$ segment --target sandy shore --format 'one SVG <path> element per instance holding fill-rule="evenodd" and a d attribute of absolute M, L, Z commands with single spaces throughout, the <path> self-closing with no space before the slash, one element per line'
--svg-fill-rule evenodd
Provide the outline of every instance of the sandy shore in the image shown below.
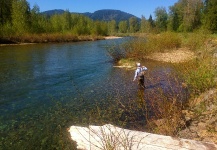
<path fill-rule="evenodd" d="M 0 48 L 2 46 L 12 46 L 23 45 L 36 44 L 38 43 L 18 43 L 16 44 L 0 44 Z"/>
<path fill-rule="evenodd" d="M 179 48 L 179 49 L 168 52 L 160 53 L 154 53 L 146 57 L 146 58 L 159 61 L 167 62 L 176 63 L 180 63 L 188 61 L 196 57 L 194 53 L 191 51 L 185 48 Z"/>
<path fill-rule="evenodd" d="M 194 53 L 191 51 L 185 48 L 180 48 L 172 51 L 161 53 L 160 52 L 151 54 L 151 55 L 145 57 L 146 59 L 150 59 L 152 60 L 165 62 L 174 63 L 181 63 L 189 61 L 195 58 L 196 57 Z M 129 69 L 135 69 L 135 63 L 137 62 L 133 62 L 125 60 L 120 60 L 118 64 L 118 66 L 112 66 L 115 67 Z"/>
<path fill-rule="evenodd" d="M 112 36 L 108 36 L 104 38 L 107 39 L 113 39 L 124 38 L 122 37 Z"/>
<path fill-rule="evenodd" d="M 30 43 L 26 42 L 28 43 L 11 43 L 1 44 L 0 42 L 0 46 L 4 46 L 13 45 L 25 45 L 30 44 L 43 43 L 57 43 L 55 42 L 42 42 Z M 102 36 L 101 40 L 104 39 L 106 40 L 111 39 L 115 39 L 122 38 L 124 37 L 111 36 L 107 36 L 103 38 Z M 79 40 L 82 41 L 88 41 L 86 40 Z M 63 40 L 63 42 L 64 42 L 64 41 Z M 59 43 L 59 42 L 58 41 L 58 43 Z"/>

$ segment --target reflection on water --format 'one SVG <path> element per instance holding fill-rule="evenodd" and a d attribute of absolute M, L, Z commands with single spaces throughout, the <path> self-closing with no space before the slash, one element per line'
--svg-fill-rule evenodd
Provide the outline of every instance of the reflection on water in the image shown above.
<path fill-rule="evenodd" d="M 61 44 L 42 44 L 15 46 L 0 47 L 0 110 L 1 114 L 0 121 L 0 128 L 4 143 L 5 149 L 8 143 L 17 143 L 12 146 L 22 146 L 31 145 L 25 142 L 31 137 L 32 142 L 38 143 L 40 148 L 48 144 L 48 140 L 44 140 L 55 136 L 50 134 L 51 131 L 54 135 L 54 125 L 67 128 L 70 124 L 88 123 L 88 111 L 97 105 L 105 104 L 108 108 L 108 102 L 112 100 L 115 101 L 120 101 L 127 105 L 130 99 L 131 102 L 138 97 L 138 90 L 137 83 L 133 82 L 134 70 L 123 70 L 119 68 L 114 68 L 112 60 L 107 53 L 106 47 L 112 46 L 121 43 L 125 39 L 117 39 L 115 40 L 110 40 L 90 42 L 67 43 Z M 173 73 L 173 69 L 168 65 L 149 61 L 141 62 L 148 67 L 145 83 L 148 88 L 141 92 L 145 100 L 149 100 L 158 95 L 159 89 L 166 93 L 175 94 L 179 92 L 179 86 L 173 86 L 179 83 L 175 80 L 171 80 L 170 74 Z M 44 139 L 38 139 L 37 136 L 46 138 Z M 60 136 L 60 131 L 58 130 L 57 135 Z M 7 132 L 13 132 L 9 136 Z M 182 95 L 178 95 L 182 99 Z M 48 131 L 44 132 L 45 128 Z M 9 140 L 16 140 L 12 142 Z M 43 142 L 45 144 L 40 146 Z"/>

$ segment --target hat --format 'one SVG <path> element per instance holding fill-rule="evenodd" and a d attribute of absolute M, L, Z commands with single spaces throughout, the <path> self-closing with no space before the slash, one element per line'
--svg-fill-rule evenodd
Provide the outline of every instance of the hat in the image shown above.
<path fill-rule="evenodd" d="M 140 67 L 140 63 L 136 63 L 137 67 Z"/>

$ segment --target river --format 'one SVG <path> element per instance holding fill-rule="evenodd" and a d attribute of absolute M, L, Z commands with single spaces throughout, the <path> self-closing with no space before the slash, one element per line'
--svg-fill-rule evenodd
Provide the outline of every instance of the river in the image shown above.
<path fill-rule="evenodd" d="M 28 147 L 32 149 L 31 145 L 36 145 L 43 148 L 48 144 L 55 143 L 59 146 L 59 142 L 62 136 L 59 132 L 53 135 L 49 132 L 54 132 L 56 126 L 66 129 L 68 125 L 79 124 L 85 124 L 89 121 L 84 119 L 96 105 L 100 106 L 104 104 L 108 105 L 107 101 L 113 101 L 117 99 L 120 101 L 124 101 L 138 97 L 138 90 L 137 83 L 133 82 L 134 70 L 127 70 L 113 67 L 114 63 L 112 59 L 108 54 L 107 48 L 117 46 L 126 41 L 126 38 L 118 39 L 70 43 L 35 44 L 12 46 L 4 46 L 0 47 L 0 106 L 1 118 L 0 116 L 1 143 L 5 149 L 10 149 L 15 147 L 24 148 Z M 156 87 L 161 87 L 166 91 L 170 90 L 171 84 L 166 81 L 164 74 L 169 74 L 172 70 L 169 66 L 158 62 L 144 61 L 149 70 L 148 74 L 149 78 L 146 82 L 147 88 L 152 89 Z M 49 139 L 55 135 L 58 135 L 55 142 Z M 72 118 L 67 116 L 73 116 Z"/>

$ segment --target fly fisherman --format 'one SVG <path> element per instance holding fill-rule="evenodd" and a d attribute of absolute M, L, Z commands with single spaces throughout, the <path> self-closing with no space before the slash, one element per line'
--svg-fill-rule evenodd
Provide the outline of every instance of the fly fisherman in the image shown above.
<path fill-rule="evenodd" d="M 142 86 L 144 88 L 145 88 L 144 81 L 144 74 L 147 69 L 145 66 L 142 66 L 141 68 L 140 63 L 136 63 L 137 67 L 137 70 L 136 68 L 135 73 L 133 81 L 135 81 L 137 79 L 138 80 L 138 84 Z"/>

